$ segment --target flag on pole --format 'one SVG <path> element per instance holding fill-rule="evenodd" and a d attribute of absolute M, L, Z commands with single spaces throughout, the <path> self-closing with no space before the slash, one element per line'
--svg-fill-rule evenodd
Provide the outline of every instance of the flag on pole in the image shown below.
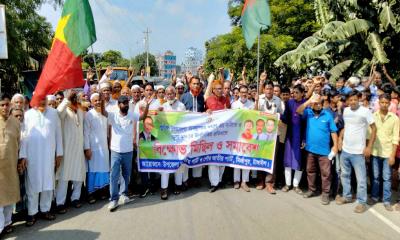
<path fill-rule="evenodd" d="M 91 45 L 96 41 L 95 25 L 90 5 L 88 0 L 66 0 L 63 9 L 61 18 L 58 23 L 50 52 L 40 77 L 33 96 L 31 106 L 37 106 L 40 101 L 44 99 L 46 95 L 54 93 L 61 90 L 84 86 L 85 82 L 83 76 L 81 63 L 82 63 L 80 55 Z"/>
<path fill-rule="evenodd" d="M 271 24 L 271 17 L 269 5 L 267 0 L 246 0 L 243 8 L 242 13 L 241 20 L 243 33 L 246 43 L 247 49 L 251 49 L 260 31 L 268 28 Z"/>

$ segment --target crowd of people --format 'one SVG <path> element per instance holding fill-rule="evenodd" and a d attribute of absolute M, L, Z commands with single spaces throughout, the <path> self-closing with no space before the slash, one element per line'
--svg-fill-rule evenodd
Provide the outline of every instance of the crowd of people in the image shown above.
<path fill-rule="evenodd" d="M 236 79 L 225 80 L 223 68 L 206 78 L 203 67 L 198 68 L 198 77 L 186 72 L 180 79 L 174 74 L 169 86 L 155 85 L 143 80 L 143 84 L 133 85 L 128 82 L 109 81 L 110 68 L 97 84 L 93 84 L 84 91 L 68 90 L 50 95 L 40 101 L 40 106 L 29 108 L 29 97 L 19 94 L 10 97 L 4 94 L 0 100 L 0 141 L 0 232 L 4 234 L 12 232 L 12 215 L 26 210 L 26 226 L 33 226 L 37 219 L 54 220 L 57 214 L 65 214 L 69 207 L 80 208 L 83 201 L 93 204 L 99 200 L 109 199 L 108 209 L 113 212 L 120 205 L 130 202 L 135 195 L 144 198 L 159 191 L 161 199 L 167 200 L 170 192 L 177 195 L 191 188 L 198 188 L 205 182 L 203 176 L 208 175 L 210 193 L 229 186 L 249 193 L 253 187 L 274 195 L 279 188 L 283 192 L 293 191 L 305 198 L 320 196 L 322 204 L 327 205 L 333 198 L 338 205 L 357 201 L 354 212 L 359 213 L 366 211 L 367 206 L 382 201 L 387 211 L 400 210 L 400 196 L 397 201 L 392 199 L 392 188 L 398 188 L 399 163 L 400 157 L 399 138 L 400 90 L 383 65 L 383 75 L 374 68 L 368 77 L 353 76 L 348 79 L 340 78 L 334 83 L 329 81 L 329 72 L 310 78 L 304 77 L 290 81 L 285 85 L 268 80 L 267 72 L 263 72 L 255 83 L 250 83 L 245 71 Z M 273 173 L 212 165 L 206 167 L 182 168 L 174 173 L 173 186 L 169 187 L 170 174 L 139 172 L 137 168 L 138 140 L 154 141 L 152 114 L 161 111 L 187 111 L 207 114 L 226 109 L 245 109 L 280 115 Z M 144 131 L 138 135 L 138 124 L 142 120 Z"/>

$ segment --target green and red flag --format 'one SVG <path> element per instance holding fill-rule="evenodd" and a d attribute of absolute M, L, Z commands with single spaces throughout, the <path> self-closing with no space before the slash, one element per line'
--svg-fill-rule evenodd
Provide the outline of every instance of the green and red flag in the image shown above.
<path fill-rule="evenodd" d="M 49 55 L 42 72 L 35 90 L 31 103 L 32 106 L 37 106 L 42 99 L 44 99 L 46 95 L 54 93 L 58 91 L 78 87 L 82 87 L 85 83 L 83 77 L 80 55 L 90 46 L 96 41 L 95 25 L 91 8 L 88 0 L 66 0 L 63 9 L 61 18 L 56 29 L 55 35 Z"/>
<path fill-rule="evenodd" d="M 264 30 L 271 26 L 271 17 L 269 5 L 267 0 L 246 0 L 243 8 L 242 13 L 241 20 L 243 33 L 246 43 L 247 49 L 251 49 L 257 37 L 261 30 Z"/>

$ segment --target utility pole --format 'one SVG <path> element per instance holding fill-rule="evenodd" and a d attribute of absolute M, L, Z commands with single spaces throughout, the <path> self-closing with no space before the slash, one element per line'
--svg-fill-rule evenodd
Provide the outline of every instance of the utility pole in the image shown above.
<path fill-rule="evenodd" d="M 150 29 L 148 27 L 145 32 L 143 32 L 145 35 L 145 42 L 146 46 L 145 44 L 146 50 L 146 77 L 150 77 L 150 73 L 149 60 L 149 34 L 152 32 L 148 30 Z"/>

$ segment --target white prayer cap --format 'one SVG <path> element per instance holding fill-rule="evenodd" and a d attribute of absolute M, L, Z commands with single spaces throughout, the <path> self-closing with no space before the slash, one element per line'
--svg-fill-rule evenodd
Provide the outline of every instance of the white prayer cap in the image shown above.
<path fill-rule="evenodd" d="M 185 85 L 181 82 L 177 82 L 176 87 L 184 86 Z"/>
<path fill-rule="evenodd" d="M 155 90 L 158 91 L 160 89 L 164 89 L 165 91 L 165 87 L 162 85 L 157 85 L 156 87 L 155 85 Z"/>
<path fill-rule="evenodd" d="M 53 95 L 47 95 L 46 97 L 47 101 L 56 101 L 56 97 Z"/>
<path fill-rule="evenodd" d="M 99 84 L 100 89 L 107 88 L 111 88 L 112 87 L 110 83 L 108 82 L 103 82 Z"/>
<path fill-rule="evenodd" d="M 121 85 L 121 82 L 119 80 L 115 80 L 113 83 L 113 85 L 117 84 L 117 83 Z"/>
<path fill-rule="evenodd" d="M 176 81 L 178 82 L 182 82 L 184 81 L 180 78 L 177 78 Z"/>
<path fill-rule="evenodd" d="M 136 89 L 140 90 L 140 86 L 138 85 L 134 85 L 131 87 L 131 91 Z"/>
<path fill-rule="evenodd" d="M 348 81 L 349 83 L 355 86 L 358 86 L 360 82 L 360 78 L 356 77 L 357 76 L 353 76 L 349 78 Z"/>
<path fill-rule="evenodd" d="M 11 102 L 15 102 L 18 98 L 22 98 L 24 100 L 25 99 L 23 95 L 19 93 L 15 93 L 17 94 L 14 94 L 11 100 Z"/>
<path fill-rule="evenodd" d="M 90 100 L 91 101 L 96 97 L 100 97 L 100 94 L 98 93 L 93 93 L 92 95 L 91 93 Z"/>

